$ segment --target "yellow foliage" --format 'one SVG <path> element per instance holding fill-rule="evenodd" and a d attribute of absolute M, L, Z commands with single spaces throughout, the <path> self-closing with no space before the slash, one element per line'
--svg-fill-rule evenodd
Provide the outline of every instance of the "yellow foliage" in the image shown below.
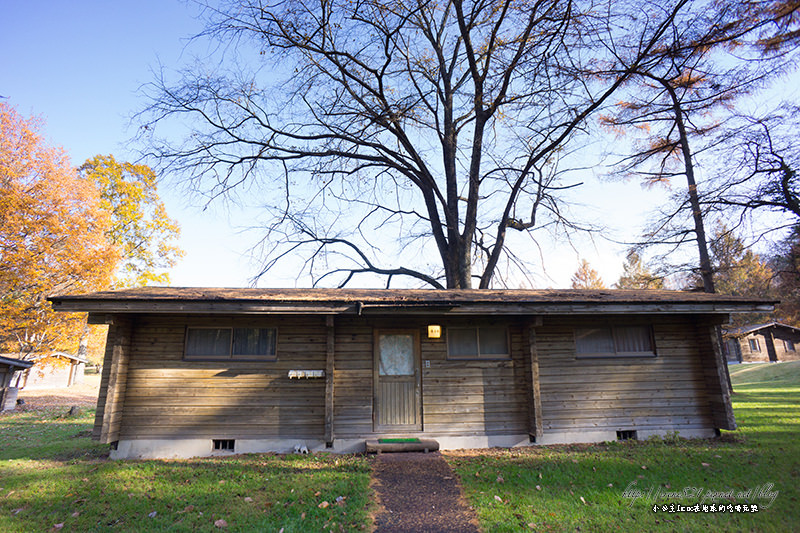
<path fill-rule="evenodd" d="M 109 241 L 121 249 L 122 261 L 118 270 L 115 285 L 119 287 L 143 286 L 153 284 L 169 284 L 169 276 L 164 270 L 173 266 L 184 253 L 176 244 L 180 231 L 179 224 L 168 216 L 164 205 L 157 193 L 157 176 L 149 166 L 116 161 L 114 156 L 98 156 L 84 162 L 79 170 L 84 178 L 95 184 L 100 190 L 102 208 L 110 213 L 112 222 L 107 234 Z"/>

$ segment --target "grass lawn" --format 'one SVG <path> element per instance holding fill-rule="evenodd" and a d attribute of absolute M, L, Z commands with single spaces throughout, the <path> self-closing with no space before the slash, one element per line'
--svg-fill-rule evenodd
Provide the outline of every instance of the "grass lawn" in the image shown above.
<path fill-rule="evenodd" d="M 281 456 L 260 454 L 188 460 L 152 461 L 111 461 L 106 458 L 107 446 L 99 446 L 88 438 L 94 414 L 92 409 L 75 418 L 65 417 L 66 408 L 0 415 L 0 531 L 224 531 L 356 531 L 368 529 L 370 522 L 369 466 L 363 457 L 325 455 Z"/>
<path fill-rule="evenodd" d="M 446 456 L 461 477 L 467 498 L 476 510 L 484 530 L 488 532 L 531 530 L 542 531 L 800 531 L 800 362 L 730 367 L 734 389 L 733 404 L 739 430 L 724 433 L 723 438 L 715 440 L 684 440 L 632 442 L 614 442 L 597 445 L 550 446 L 477 453 L 451 453 Z M 758 512 L 673 513 L 651 510 L 657 504 L 757 504 Z M 641 497 L 628 497 L 638 491 Z"/>

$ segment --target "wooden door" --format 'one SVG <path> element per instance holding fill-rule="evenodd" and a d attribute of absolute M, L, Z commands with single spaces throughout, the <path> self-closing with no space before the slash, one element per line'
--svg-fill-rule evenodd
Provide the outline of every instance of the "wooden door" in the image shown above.
<path fill-rule="evenodd" d="M 376 330 L 375 335 L 374 362 L 374 387 L 373 418 L 375 430 L 390 432 L 416 430 L 422 430 L 419 355 L 419 339 L 418 332 L 414 330 Z"/>

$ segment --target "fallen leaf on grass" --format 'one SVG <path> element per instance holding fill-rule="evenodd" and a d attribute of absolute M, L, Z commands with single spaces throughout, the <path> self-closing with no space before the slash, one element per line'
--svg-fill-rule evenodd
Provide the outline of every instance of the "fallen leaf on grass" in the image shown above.
<path fill-rule="evenodd" d="M 581 496 L 580 498 L 581 502 L 585 505 L 588 505 L 584 498 L 584 497 Z"/>
<path fill-rule="evenodd" d="M 498 475 L 497 479 L 496 480 L 497 483 L 504 483 L 504 477 L 503 479 L 502 475 Z"/>
<path fill-rule="evenodd" d="M 701 465 L 705 467 L 709 467 L 711 466 L 710 464 L 705 462 L 701 462 Z"/>
<path fill-rule="evenodd" d="M 226 528 L 228 527 L 228 523 L 224 520 L 223 519 L 219 519 L 214 522 L 215 527 L 222 528 Z"/>
<path fill-rule="evenodd" d="M 304 513 L 301 513 L 300 517 L 301 519 L 305 519 L 306 517 L 306 512 L 302 512 Z"/>
<path fill-rule="evenodd" d="M 244 498 L 244 502 L 251 503 L 254 501 L 253 498 L 248 496 Z"/>
<path fill-rule="evenodd" d="M 612 486 L 613 488 L 613 483 L 609 483 L 608 485 L 607 483 L 607 487 L 611 488 Z"/>
<path fill-rule="evenodd" d="M 12 510 L 12 515 L 16 515 L 20 513 L 20 512 L 24 510 L 24 508 L 19 508 Z"/>
<path fill-rule="evenodd" d="M 71 514 L 72 517 L 76 518 L 80 516 L 80 512 L 78 511 L 76 511 Z"/>
<path fill-rule="evenodd" d="M 340 496 L 338 496 L 335 500 L 336 504 L 341 506 L 345 505 L 346 502 L 345 501 L 346 497 Z"/>
<path fill-rule="evenodd" d="M 497 495 L 496 496 L 495 494 L 494 499 L 502 503 L 502 501 L 503 501 L 501 497 Z"/>
<path fill-rule="evenodd" d="M 331 504 L 327 501 L 323 501 L 317 506 L 320 508 L 326 508 Z"/>
<path fill-rule="evenodd" d="M 535 487 L 537 491 L 541 491 L 542 489 L 543 488 L 539 485 L 536 485 Z"/>
<path fill-rule="evenodd" d="M 195 507 L 192 505 L 188 505 L 183 509 L 184 510 L 179 512 L 183 513 L 190 512 L 194 510 Z"/>
<path fill-rule="evenodd" d="M 156 517 L 157 513 L 157 511 L 152 511 L 152 512 L 148 514 L 148 517 L 152 518 Z"/>
<path fill-rule="evenodd" d="M 54 524 L 52 529 L 55 530 L 59 530 L 63 528 L 64 527 L 64 523 L 56 523 L 58 524 Z"/>
<path fill-rule="evenodd" d="M 316 491 L 314 494 L 314 496 L 318 496 L 322 493 L 320 491 Z"/>
<path fill-rule="evenodd" d="M 642 465 L 641 467 L 644 471 L 645 470 L 647 469 L 646 465 Z"/>

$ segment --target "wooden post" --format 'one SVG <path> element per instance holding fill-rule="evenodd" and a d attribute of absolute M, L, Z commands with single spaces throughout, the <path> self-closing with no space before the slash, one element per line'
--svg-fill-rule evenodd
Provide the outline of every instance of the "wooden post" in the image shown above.
<path fill-rule="evenodd" d="M 531 377 L 530 425 L 530 433 L 537 439 L 541 438 L 543 434 L 543 427 L 539 377 L 539 369 L 538 354 L 535 329 L 536 325 L 541 325 L 541 318 L 535 324 L 528 326 L 528 337 Z"/>
<path fill-rule="evenodd" d="M 327 338 L 326 355 L 326 376 L 325 399 L 325 441 L 327 446 L 332 446 L 334 438 L 334 409 L 335 405 L 334 401 L 335 397 L 334 381 L 335 363 L 335 336 L 334 317 L 331 315 L 326 316 L 326 334 Z"/>
<path fill-rule="evenodd" d="M 727 367 L 727 363 L 724 359 L 720 343 L 717 325 L 712 325 L 707 329 L 709 330 L 712 353 L 712 357 L 711 361 L 714 366 L 714 370 L 713 374 L 715 378 L 713 387 L 709 387 L 709 392 L 712 396 L 712 414 L 715 424 L 718 429 L 734 430 L 737 428 L 732 408 L 730 391 L 726 374 Z M 719 396 L 714 397 L 717 393 L 714 388 L 718 388 L 718 392 Z"/>
<path fill-rule="evenodd" d="M 99 439 L 101 443 L 112 443 L 119 440 L 122 418 L 123 406 L 125 397 L 130 349 L 131 325 L 129 319 L 117 318 L 109 329 L 104 365 L 103 379 L 107 377 L 104 397 L 98 398 L 98 406 L 96 424 L 100 426 Z"/>

